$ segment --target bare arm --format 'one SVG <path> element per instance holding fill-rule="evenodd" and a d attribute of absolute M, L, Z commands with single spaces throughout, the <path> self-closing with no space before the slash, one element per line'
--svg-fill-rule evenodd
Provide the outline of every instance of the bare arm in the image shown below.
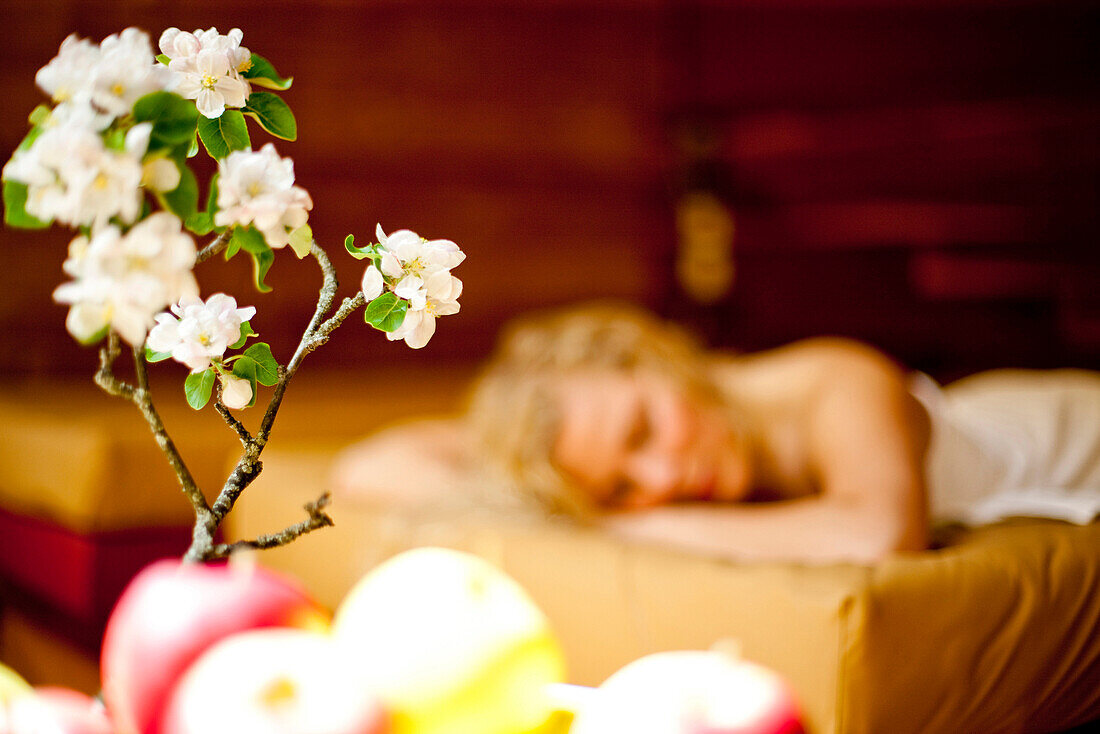
<path fill-rule="evenodd" d="M 835 341 L 823 342 L 798 357 L 813 365 L 812 374 L 821 374 L 805 402 L 804 438 L 810 467 L 821 493 L 806 498 L 759 504 L 706 504 L 674 505 L 608 516 L 607 527 L 623 537 L 656 542 L 733 559 L 872 562 L 896 550 L 913 550 L 926 547 L 926 524 L 922 467 L 927 432 L 926 417 L 908 394 L 902 374 L 891 363 L 865 347 Z"/>
<path fill-rule="evenodd" d="M 841 562 L 869 563 L 879 559 L 893 549 L 885 547 L 879 538 L 881 530 L 873 514 L 860 512 L 822 496 L 780 502 L 738 505 L 710 505 L 702 503 L 668 506 L 609 516 L 603 522 L 611 532 L 627 539 L 655 543 L 732 560 L 758 561 Z"/>

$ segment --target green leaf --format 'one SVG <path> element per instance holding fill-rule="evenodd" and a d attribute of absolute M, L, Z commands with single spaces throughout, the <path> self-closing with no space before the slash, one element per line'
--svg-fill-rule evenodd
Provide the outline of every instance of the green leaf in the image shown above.
<path fill-rule="evenodd" d="M 145 352 L 145 358 L 147 362 L 154 363 L 163 361 L 171 357 L 171 352 L 156 352 L 152 350 L 146 345 L 144 350 Z"/>
<path fill-rule="evenodd" d="M 167 55 L 163 54 L 159 54 L 155 57 L 157 61 L 166 66 L 168 65 L 171 59 Z"/>
<path fill-rule="evenodd" d="M 206 211 L 212 218 L 217 210 L 218 188 L 218 174 L 216 173 L 212 175 L 206 203 Z"/>
<path fill-rule="evenodd" d="M 50 117 L 52 111 L 50 107 L 41 103 L 33 109 L 28 118 L 28 120 L 32 126 L 38 127 Z"/>
<path fill-rule="evenodd" d="M 380 330 L 387 332 L 393 332 L 403 324 L 408 307 L 408 303 L 391 292 L 386 292 L 371 301 L 366 307 L 364 314 L 365 322 Z"/>
<path fill-rule="evenodd" d="M 172 149 L 188 145 L 193 138 L 200 115 L 193 102 L 184 99 L 177 94 L 161 91 L 143 96 L 134 103 L 133 114 L 135 122 L 151 122 L 153 126 L 149 146 L 149 150 Z"/>
<path fill-rule="evenodd" d="M 250 67 L 240 73 L 254 85 L 280 90 L 285 90 L 291 87 L 294 78 L 282 78 L 276 71 L 273 65 L 263 57 L 252 53 Z"/>
<path fill-rule="evenodd" d="M 188 374 L 184 386 L 187 402 L 193 409 L 198 410 L 204 407 L 210 399 L 215 378 L 214 368 L 210 368 L 202 372 Z"/>
<path fill-rule="evenodd" d="M 110 150 L 121 151 L 125 151 L 126 135 L 125 131 L 118 129 L 107 131 L 104 141 L 105 147 Z"/>
<path fill-rule="evenodd" d="M 214 216 L 217 210 L 216 205 L 218 194 L 218 176 L 216 172 L 211 178 L 210 186 L 206 202 L 206 211 L 188 217 L 185 221 L 185 226 L 191 231 L 199 235 L 206 235 L 217 228 L 214 222 Z M 235 254 L 240 245 L 233 247 L 232 254 Z M 226 259 L 232 256 L 227 251 Z"/>
<path fill-rule="evenodd" d="M 241 250 L 241 246 L 242 240 L 238 237 L 236 237 L 236 231 L 235 229 L 228 243 L 224 255 L 224 259 L 227 261 L 231 259 Z"/>
<path fill-rule="evenodd" d="M 257 362 L 249 356 L 242 356 L 234 362 L 232 371 L 233 375 L 240 378 L 249 380 L 252 390 L 252 396 L 247 407 L 251 407 L 255 405 L 257 394 L 256 383 L 257 385 Z"/>
<path fill-rule="evenodd" d="M 83 346 L 92 346 L 97 344 L 103 340 L 107 335 L 110 329 L 110 324 L 105 324 L 101 329 L 86 337 L 73 337 Z"/>
<path fill-rule="evenodd" d="M 197 130 L 196 132 L 192 137 L 188 148 L 186 154 L 186 158 L 192 158 L 198 153 L 199 149 Z"/>
<path fill-rule="evenodd" d="M 198 214 L 198 200 L 199 194 L 197 180 L 188 166 L 181 159 L 175 159 L 175 163 L 180 173 L 180 182 L 176 188 L 162 196 L 165 206 L 182 220 L 186 221 L 191 217 Z"/>
<path fill-rule="evenodd" d="M 251 327 L 250 322 L 244 320 L 240 327 L 240 339 L 229 347 L 231 349 L 240 349 L 246 342 L 247 338 L 258 335 Z"/>
<path fill-rule="evenodd" d="M 43 229 L 50 226 L 50 222 L 40 220 L 26 212 L 25 207 L 28 191 L 27 185 L 21 182 L 6 179 L 3 184 L 4 222 L 9 226 L 27 229 Z"/>
<path fill-rule="evenodd" d="M 32 146 L 37 138 L 44 132 L 45 128 L 44 126 L 38 126 L 31 129 L 16 149 L 16 153 L 27 150 Z"/>
<path fill-rule="evenodd" d="M 296 120 L 288 105 L 278 96 L 270 92 L 253 92 L 249 95 L 246 105 L 241 111 L 257 120 L 263 129 L 276 137 L 291 141 L 295 140 L 297 136 Z"/>
<path fill-rule="evenodd" d="M 184 221 L 184 226 L 190 231 L 197 235 L 203 236 L 208 234 L 215 229 L 212 215 L 205 212 L 198 212 L 188 216 Z"/>
<path fill-rule="evenodd" d="M 254 282 L 258 291 L 262 293 L 266 293 L 271 291 L 272 287 L 266 284 L 265 279 L 267 274 L 274 262 L 274 253 L 270 248 L 262 252 L 250 252 L 253 263 L 253 272 Z"/>
<path fill-rule="evenodd" d="M 359 248 L 354 245 L 354 235 L 350 234 L 345 238 L 344 244 L 345 248 L 351 255 L 357 259 L 369 258 L 374 259 L 376 256 L 375 244 L 373 243 L 363 248 Z"/>
<path fill-rule="evenodd" d="M 212 119 L 200 115 L 197 126 L 198 135 L 210 156 L 216 159 L 226 158 L 233 150 L 247 150 L 251 145 L 244 117 L 240 110 L 226 109 L 220 117 Z"/>
<path fill-rule="evenodd" d="M 275 385 L 279 379 L 279 365 L 273 356 L 269 344 L 260 342 L 251 346 L 244 352 L 244 356 L 253 359 L 256 365 L 256 378 L 260 384 L 267 386 Z"/>
<path fill-rule="evenodd" d="M 238 250 L 242 249 L 247 252 L 259 252 L 271 249 L 268 245 L 262 234 L 252 226 L 246 227 L 237 226 L 234 230 L 231 240 L 231 244 L 236 244 Z"/>
<path fill-rule="evenodd" d="M 237 226 L 233 231 L 225 257 L 227 261 L 239 251 L 243 250 L 249 253 L 253 260 L 254 279 L 257 289 L 261 292 L 268 292 L 272 290 L 264 281 L 266 275 L 274 261 L 274 253 L 260 232 L 252 227 L 241 227 Z"/>

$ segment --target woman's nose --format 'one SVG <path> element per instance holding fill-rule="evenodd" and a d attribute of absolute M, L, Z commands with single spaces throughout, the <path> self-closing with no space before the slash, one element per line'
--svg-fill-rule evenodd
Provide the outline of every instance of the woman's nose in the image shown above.
<path fill-rule="evenodd" d="M 630 459 L 630 464 L 627 472 L 636 490 L 636 506 L 650 506 L 669 501 L 675 497 L 680 481 L 680 474 L 675 457 L 670 452 L 651 450 L 634 454 Z"/>

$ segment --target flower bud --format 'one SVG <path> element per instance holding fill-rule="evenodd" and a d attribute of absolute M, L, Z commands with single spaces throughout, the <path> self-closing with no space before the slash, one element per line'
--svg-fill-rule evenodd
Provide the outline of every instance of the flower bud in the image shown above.
<path fill-rule="evenodd" d="M 224 374 L 220 376 L 222 395 L 222 402 L 229 408 L 238 409 L 247 407 L 253 396 L 252 386 L 250 380 Z"/>
<path fill-rule="evenodd" d="M 361 284 L 361 289 L 365 297 L 368 302 L 376 298 L 382 294 L 384 283 L 382 273 L 372 264 L 368 264 L 365 271 Z"/>

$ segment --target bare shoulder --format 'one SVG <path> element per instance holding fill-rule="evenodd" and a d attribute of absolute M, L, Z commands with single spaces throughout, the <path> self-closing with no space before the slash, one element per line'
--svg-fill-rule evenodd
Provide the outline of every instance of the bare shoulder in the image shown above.
<path fill-rule="evenodd" d="M 804 383 L 813 393 L 806 402 L 808 419 L 820 421 L 820 427 L 826 435 L 838 438 L 847 432 L 835 432 L 841 424 L 884 417 L 900 423 L 907 434 L 919 436 L 925 432 L 924 412 L 910 393 L 908 374 L 901 366 L 881 351 L 855 340 L 828 337 L 805 340 L 776 351 L 796 369 L 804 370 Z"/>
<path fill-rule="evenodd" d="M 367 503 L 394 506 L 417 507 L 429 503 L 452 490 L 461 478 L 467 463 L 467 450 L 463 440 L 462 420 L 457 418 L 432 418 L 405 422 L 379 431 L 342 451 L 334 464 L 332 478 L 334 489 L 340 495 Z"/>
<path fill-rule="evenodd" d="M 778 348 L 731 358 L 724 362 L 723 372 L 727 383 L 737 392 L 754 399 L 771 402 L 779 406 L 786 403 L 805 407 L 833 390 L 854 390 L 862 392 L 879 389 L 904 390 L 906 383 L 905 371 L 884 353 L 859 341 L 837 337 L 820 337 L 797 341 Z"/>
<path fill-rule="evenodd" d="M 901 377 L 904 373 L 897 364 L 883 352 L 857 340 L 840 337 L 817 337 L 794 342 L 786 346 L 760 353 L 759 355 L 779 365 L 786 365 L 791 369 L 803 369 L 815 374 L 830 373 L 834 370 L 853 371 L 862 374 L 877 373 L 887 376 Z"/>

